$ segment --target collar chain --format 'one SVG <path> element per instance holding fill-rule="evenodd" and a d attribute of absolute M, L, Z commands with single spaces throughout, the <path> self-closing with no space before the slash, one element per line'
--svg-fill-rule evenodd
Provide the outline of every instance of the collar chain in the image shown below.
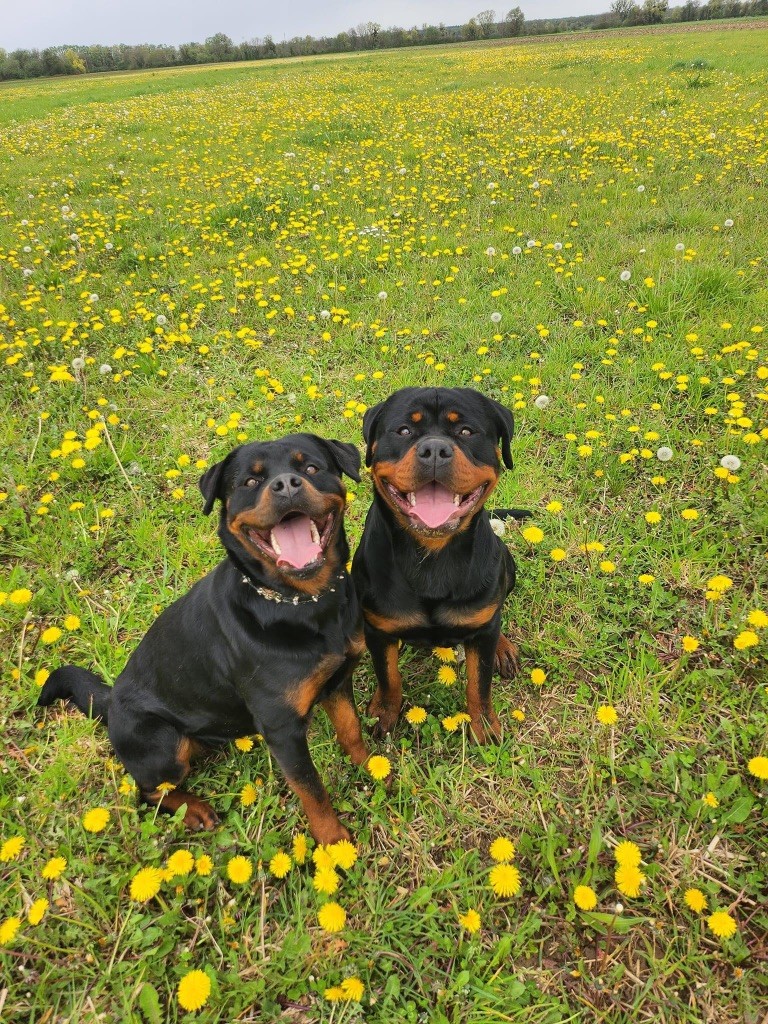
<path fill-rule="evenodd" d="M 317 603 L 321 595 L 327 592 L 335 593 L 336 587 L 329 587 L 320 594 L 301 598 L 298 594 L 292 598 L 283 595 L 276 590 L 255 584 L 246 574 L 241 577 L 241 582 L 248 585 L 267 601 L 296 605 L 307 603 Z M 334 577 L 338 581 L 343 581 L 347 575 L 346 570 Z"/>

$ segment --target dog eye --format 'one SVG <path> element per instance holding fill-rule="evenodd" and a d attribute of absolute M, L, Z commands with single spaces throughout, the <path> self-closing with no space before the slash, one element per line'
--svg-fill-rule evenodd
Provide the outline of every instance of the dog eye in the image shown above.
<path fill-rule="evenodd" d="M 401 436 L 408 436 L 411 434 L 411 430 L 408 426 L 403 426 L 396 431 Z"/>
<path fill-rule="evenodd" d="M 469 428 L 465 426 L 465 427 L 461 428 L 459 432 L 460 436 L 468 437 L 472 435 L 473 431 Z"/>
<path fill-rule="evenodd" d="M 310 475 L 314 474 L 318 472 L 318 467 L 312 464 L 308 464 L 305 468 L 305 472 Z"/>
<path fill-rule="evenodd" d="M 253 477 L 248 477 L 245 482 L 245 486 L 249 488 L 254 488 L 258 486 L 260 482 L 257 478 Z"/>

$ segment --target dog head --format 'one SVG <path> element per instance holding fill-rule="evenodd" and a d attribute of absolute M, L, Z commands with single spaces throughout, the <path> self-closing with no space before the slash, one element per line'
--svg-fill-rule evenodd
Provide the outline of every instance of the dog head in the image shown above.
<path fill-rule="evenodd" d="M 342 526 L 346 495 L 342 473 L 359 482 L 360 455 L 353 445 L 308 434 L 297 434 L 273 441 L 249 443 L 236 448 L 222 461 L 210 467 L 199 481 L 205 502 L 204 513 L 209 514 L 218 498 L 222 503 L 219 534 L 226 548 L 236 560 L 268 585 L 283 584 L 311 594 L 321 590 L 348 554 Z"/>
<path fill-rule="evenodd" d="M 367 448 L 366 464 L 370 466 L 377 494 L 401 526 L 428 547 L 440 547 L 453 535 L 467 529 L 496 486 L 502 463 L 512 468 L 510 445 L 514 425 L 512 413 L 499 403 L 473 389 L 455 388 L 404 388 L 365 413 L 363 428 Z"/>

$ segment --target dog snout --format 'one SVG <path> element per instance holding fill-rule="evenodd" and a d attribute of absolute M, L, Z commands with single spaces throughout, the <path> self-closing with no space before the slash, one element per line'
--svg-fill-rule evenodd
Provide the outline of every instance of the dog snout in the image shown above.
<path fill-rule="evenodd" d="M 436 437 L 428 437 L 422 439 L 418 444 L 416 451 L 417 459 L 422 466 L 436 470 L 443 468 L 452 462 L 454 455 L 453 445 L 446 438 Z"/>
<path fill-rule="evenodd" d="M 302 487 L 303 483 L 302 478 L 295 474 L 285 473 L 275 478 L 270 484 L 270 489 L 276 497 L 289 501 L 292 500 Z"/>

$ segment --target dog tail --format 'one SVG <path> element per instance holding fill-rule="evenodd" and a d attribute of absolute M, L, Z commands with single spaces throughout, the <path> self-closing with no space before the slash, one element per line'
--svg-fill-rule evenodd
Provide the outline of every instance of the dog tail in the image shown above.
<path fill-rule="evenodd" d="M 85 669 L 75 666 L 65 666 L 54 670 L 46 681 L 38 699 L 38 706 L 49 706 L 58 700 L 65 700 L 74 705 L 88 717 L 107 723 L 112 691 L 97 675 Z"/>
<path fill-rule="evenodd" d="M 512 519 L 519 521 L 523 521 L 534 514 L 529 510 L 525 510 L 513 508 L 507 509 L 500 509 L 490 509 L 489 513 L 491 517 L 499 520 Z"/>

